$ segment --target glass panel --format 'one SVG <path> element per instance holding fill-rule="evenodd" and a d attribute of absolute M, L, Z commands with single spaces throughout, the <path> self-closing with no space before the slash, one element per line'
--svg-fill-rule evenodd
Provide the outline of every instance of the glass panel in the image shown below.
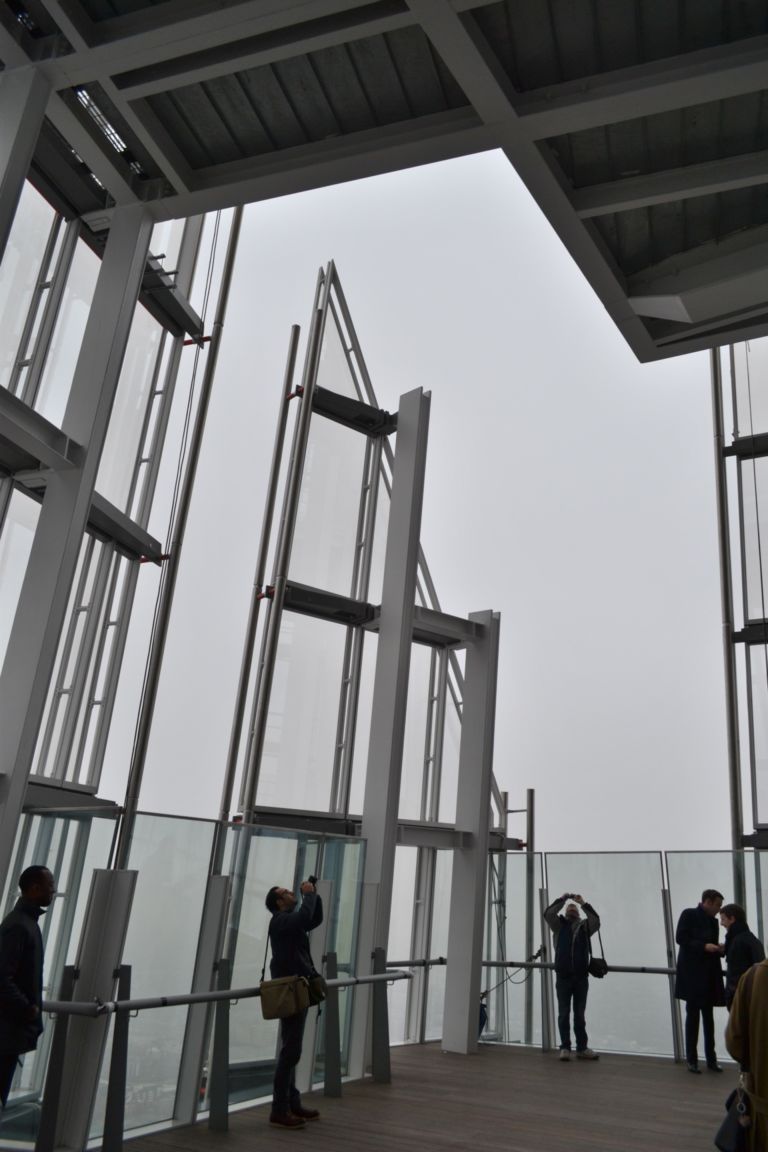
<path fill-rule="evenodd" d="M 324 417 L 315 415 L 311 421 L 290 563 L 290 580 L 344 595 L 352 594 L 361 493 L 363 481 L 366 437 Z"/>
<path fill-rule="evenodd" d="M 230 829 L 227 848 L 228 871 L 235 877 L 225 950 L 233 962 L 232 987 L 252 987 L 258 984 L 265 961 L 269 915 L 264 907 L 265 894 L 274 883 L 298 888 L 299 880 L 312 871 L 332 884 L 331 907 L 324 910 L 327 925 L 326 950 L 336 952 L 341 976 L 355 968 L 358 918 L 364 851 L 362 842 L 347 838 L 310 837 L 284 830 L 258 829 L 241 826 Z M 252 1100 L 271 1095 L 277 1045 L 278 1021 L 264 1021 L 257 998 L 242 1001 L 230 1015 L 230 1057 L 229 1096 L 231 1103 Z M 340 993 L 340 1019 L 342 1042 L 342 1069 L 347 1066 L 351 992 Z M 315 1071 L 315 1080 L 322 1074 L 322 1041 L 320 1037 L 320 1069 Z M 315 949 L 312 958 L 319 969 L 321 960 Z"/>
<path fill-rule="evenodd" d="M 0 537 L 0 669 L 3 664 L 32 545 L 41 507 L 37 502 L 15 489 L 12 494 Z"/>
<path fill-rule="evenodd" d="M 191 987 L 215 825 L 208 822 L 141 813 L 136 818 L 127 867 L 139 871 L 124 950 L 124 963 L 131 965 L 131 996 L 137 998 L 190 991 Z M 173 1115 L 178 1074 L 188 1009 L 182 1006 L 142 1012 L 130 1020 L 128 1070 L 126 1089 L 125 1130 L 170 1119 Z M 103 1075 L 99 1088 L 97 1108 L 91 1128 L 91 1139 L 101 1136 L 107 1082 Z"/>
<path fill-rule="evenodd" d="M 667 951 L 662 893 L 663 879 L 660 853 L 597 853 L 593 854 L 546 854 L 549 902 L 564 892 L 580 893 L 600 914 L 606 957 L 610 965 L 667 967 Z M 610 979 L 591 981 L 586 1015 L 590 1046 L 604 1050 L 663 1055 L 673 1052 L 668 976 L 662 975 L 613 973 Z M 593 948 L 599 953 L 599 944 L 594 937 Z"/>
<path fill-rule="evenodd" d="M 376 633 L 364 633 L 363 650 L 358 698 L 358 706 L 352 774 L 348 812 L 357 815 L 362 814 L 369 747 L 373 692 L 378 639 Z"/>
<path fill-rule="evenodd" d="M 332 311 L 329 307 L 320 353 L 316 385 L 334 392 L 356 399 L 362 399 L 358 392 L 348 363 L 343 343 Z"/>
<path fill-rule="evenodd" d="M 740 474 L 744 528 L 744 549 L 747 604 L 746 611 L 749 620 L 762 620 L 768 613 L 768 541 L 768 458 L 761 457 L 740 462 Z"/>
<path fill-rule="evenodd" d="M 329 808 L 345 637 L 345 629 L 336 624 L 286 612 L 282 620 L 258 789 L 257 802 L 266 806 L 325 811 Z"/>
<path fill-rule="evenodd" d="M 763 827 L 768 825 L 768 645 L 748 645 L 747 650 L 748 672 L 750 683 L 750 703 L 749 716 L 753 770 L 755 818 L 755 827 Z"/>
<path fill-rule="evenodd" d="M 441 779 L 438 820 L 444 823 L 455 823 L 461 729 L 461 721 L 449 685 L 447 691 L 444 722 Z M 453 677 L 450 670 L 449 677 Z"/>
<path fill-rule="evenodd" d="M 733 346 L 738 436 L 749 436 L 768 431 L 768 389 L 765 385 L 768 380 L 768 339 L 762 338 Z"/>
<path fill-rule="evenodd" d="M 100 267 L 100 261 L 82 240 L 78 240 L 47 359 L 35 403 L 36 410 L 59 427 L 64 415 L 74 372 Z"/>
<path fill-rule="evenodd" d="M 387 957 L 399 961 L 411 959 L 413 919 L 413 911 L 418 853 L 416 848 L 398 846 L 395 851 L 392 898 Z M 390 1044 L 404 1043 L 413 1038 L 408 1035 L 408 1004 L 411 981 L 401 980 L 388 986 L 389 1026 Z"/>
<path fill-rule="evenodd" d="M 453 853 L 449 851 L 437 851 L 436 858 L 431 936 L 430 959 L 447 955 Z M 427 1041 L 441 1038 L 442 1034 L 446 973 L 446 967 L 442 965 L 435 965 L 429 968 L 429 976 L 425 1036 Z"/>
<path fill-rule="evenodd" d="M 528 960 L 541 948 L 541 918 L 539 912 L 539 891 L 543 885 L 541 856 L 516 853 L 494 854 L 489 857 L 489 899 L 486 911 L 486 934 L 485 959 L 499 963 Z M 488 1042 L 523 1043 L 539 1044 L 541 1040 L 541 972 L 534 970 L 489 967 L 483 969 L 482 981 L 488 1020 L 480 1038 Z M 530 907 L 532 918 L 527 926 L 529 906 L 526 897 L 529 890 L 532 896 Z"/>
<path fill-rule="evenodd" d="M 184 219 L 162 221 L 154 226 L 150 246 L 151 254 L 160 260 L 166 272 L 171 273 L 177 270 L 179 252 L 184 230 L 185 223 Z"/>
<path fill-rule="evenodd" d="M 55 213 L 50 206 L 29 183 L 25 183 L 0 268 L 0 385 L 7 388 L 15 364 L 26 319 L 40 271 Z"/>
<path fill-rule="evenodd" d="M 100 465 L 96 488 L 99 493 L 122 510 L 126 510 L 137 456 L 141 443 L 143 425 L 152 387 L 154 369 L 161 342 L 162 328 L 142 305 L 138 305 L 135 312 Z"/>
<path fill-rule="evenodd" d="M 375 522 L 372 546 L 369 586 L 367 598 L 369 603 L 380 604 L 382 595 L 382 588 L 390 505 L 390 498 L 382 475 L 379 481 Z"/>
<path fill-rule="evenodd" d="M 50 1000 L 59 994 L 64 965 L 74 963 L 94 868 L 107 867 L 114 829 L 113 820 L 108 817 L 24 816 L 19 824 L 11 867 L 5 883 L 3 898 L 3 915 L 7 914 L 19 895 L 15 879 L 31 864 L 41 864 L 51 869 L 56 879 L 58 895 L 40 924 L 44 939 L 45 955 L 43 995 Z M 53 1022 L 46 1016 L 44 1029 L 36 1050 L 25 1055 L 22 1068 L 16 1074 L 8 1108 L 3 1114 L 0 1124 L 0 1139 L 29 1142 L 35 1140 L 40 1114 L 40 1106 L 53 1032 Z"/>
<path fill-rule="evenodd" d="M 430 674 L 432 651 L 428 646 L 416 644 L 412 646 L 409 679 L 400 795 L 399 816 L 404 819 L 422 819 L 422 800 L 426 747 L 426 729 L 430 687 Z"/>

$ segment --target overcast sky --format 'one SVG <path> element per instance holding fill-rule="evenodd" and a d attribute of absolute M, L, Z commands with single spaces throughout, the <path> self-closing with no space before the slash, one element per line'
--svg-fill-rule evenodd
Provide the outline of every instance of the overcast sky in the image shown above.
<path fill-rule="evenodd" d="M 142 808 L 215 816 L 260 522 L 262 492 L 290 324 L 308 322 L 318 266 L 335 259 L 380 404 L 395 409 L 400 394 L 419 385 L 433 393 L 422 541 L 444 608 L 456 614 L 490 607 L 502 613 L 495 761 L 496 777 L 520 808 L 528 786 L 536 789 L 538 847 L 549 850 L 728 848 L 728 791 L 708 355 L 702 354 L 640 366 L 502 154 L 490 153 L 268 202 L 248 208 L 187 544 L 142 798 Z M 168 760 L 176 761 L 185 784 L 169 786 Z"/>

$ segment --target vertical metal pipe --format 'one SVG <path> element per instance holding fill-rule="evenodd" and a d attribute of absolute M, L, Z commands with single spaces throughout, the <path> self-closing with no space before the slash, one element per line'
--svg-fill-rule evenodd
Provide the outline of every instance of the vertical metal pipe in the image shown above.
<path fill-rule="evenodd" d="M 328 988 L 324 1016 L 325 1021 L 324 1044 L 324 1095 L 330 1097 L 342 1097 L 341 1052 L 339 1008 L 339 988 Z M 327 980 L 334 980 L 338 978 L 337 954 L 329 951 L 325 958 Z"/>
<path fill-rule="evenodd" d="M 675 976 L 671 974 L 668 978 L 669 985 L 670 1005 L 673 1044 L 673 1051 L 675 1062 L 683 1061 L 684 1048 L 682 1024 L 679 1003 L 675 996 Z M 667 961 L 667 967 L 675 968 L 675 932 L 672 914 L 671 895 L 669 889 L 662 889 L 662 901 L 666 941 Z"/>
<path fill-rule="evenodd" d="M 253 823 L 260 763 L 264 742 L 275 663 L 278 647 L 283 605 L 295 525 L 298 509 L 312 407 L 312 398 L 317 370 L 323 311 L 318 309 L 314 314 L 310 333 L 306 369 L 303 385 L 302 405 L 298 420 L 294 457 L 286 495 L 284 513 L 275 565 L 274 590 L 266 627 L 263 664 L 248 759 L 245 770 L 245 786 L 243 792 L 243 819 L 247 824 Z"/>
<path fill-rule="evenodd" d="M 221 286 L 192 436 L 190 440 L 188 462 L 179 496 L 179 500 L 156 621 L 156 629 L 149 654 L 145 689 L 142 699 L 128 781 L 123 815 L 116 850 L 114 867 L 119 870 L 126 868 L 132 831 L 137 809 L 146 757 L 175 588 L 200 454 L 230 291 L 243 213 L 239 206 L 234 213 L 222 275 Z"/>
<path fill-rule="evenodd" d="M 534 826 L 535 814 L 535 790 L 529 787 L 526 793 L 526 876 L 525 899 L 525 959 L 529 961 L 534 951 L 535 860 Z M 524 1043 L 532 1044 L 533 1028 L 533 972 L 525 985 Z"/>
<path fill-rule="evenodd" d="M 721 593 L 722 635 L 726 698 L 726 721 L 730 798 L 731 843 L 735 853 L 742 848 L 743 820 L 738 721 L 738 698 L 736 668 L 733 640 L 733 599 L 726 464 L 724 454 L 725 443 L 720 350 L 716 348 L 710 352 L 717 511 Z M 744 874 L 735 864 L 734 871 L 734 892 L 736 901 L 744 905 Z"/>
<path fill-rule="evenodd" d="M 115 1014 L 113 1026 L 112 1046 L 101 1152 L 122 1152 L 125 1113 L 130 1013 L 126 1011 L 120 1011 Z M 117 995 L 118 1000 L 130 1000 L 131 982 L 131 966 L 121 965 L 119 972 Z"/>
<path fill-rule="evenodd" d="M 223 785 L 219 819 L 224 824 L 229 818 L 247 696 L 270 540 L 292 388 L 300 331 L 299 325 L 292 325 L 282 389 L 264 515 L 259 543 L 253 588 L 244 644 L 238 688 L 230 738 L 225 778 Z M 220 855 L 218 851 L 215 871 L 221 867 Z"/>
<path fill-rule="evenodd" d="M 553 1012 L 552 977 L 550 968 L 541 967 L 541 1000 L 542 1022 L 542 1051 L 550 1051 L 553 1046 Z M 543 965 L 549 962 L 549 941 L 546 927 L 542 939 L 542 947 L 541 960 Z M 539 889 L 539 910 L 544 924 L 543 913 L 549 903 L 547 889 Z"/>

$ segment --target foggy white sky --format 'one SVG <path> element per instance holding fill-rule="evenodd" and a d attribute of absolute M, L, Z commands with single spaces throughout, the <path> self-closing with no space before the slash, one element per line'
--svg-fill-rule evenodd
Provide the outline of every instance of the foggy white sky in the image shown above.
<path fill-rule="evenodd" d="M 215 816 L 262 510 L 261 503 L 290 323 L 307 325 L 317 268 L 334 258 L 379 400 L 392 409 L 401 393 L 419 385 L 433 393 L 422 541 L 445 610 L 459 614 L 492 607 L 502 615 L 495 769 L 515 808 L 523 805 L 527 786 L 536 788 L 538 848 L 549 850 L 728 848 L 729 829 L 719 591 L 708 358 L 705 353 L 641 367 L 501 153 L 490 153 L 256 205 L 248 208 L 187 543 L 142 797 L 142 809 Z M 101 792 L 120 798 L 118 761 L 105 774 Z"/>

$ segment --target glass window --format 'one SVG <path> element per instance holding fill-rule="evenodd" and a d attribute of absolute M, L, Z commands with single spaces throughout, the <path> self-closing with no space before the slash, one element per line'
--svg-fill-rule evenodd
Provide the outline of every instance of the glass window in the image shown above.
<path fill-rule="evenodd" d="M 314 415 L 311 420 L 289 570 L 292 581 L 349 596 L 353 591 L 353 574 L 357 553 L 358 529 L 364 474 L 366 440 L 364 436 L 322 416 Z"/>
<path fill-rule="evenodd" d="M 664 887 L 660 853 L 614 853 L 546 854 L 549 902 L 565 892 L 581 894 L 598 912 L 602 923 L 601 933 L 608 964 L 667 968 L 668 959 L 662 891 Z M 608 979 L 591 981 L 586 1016 L 590 1045 L 598 1049 L 660 1055 L 672 1053 L 672 1034 L 669 979 L 666 975 L 614 973 Z M 599 942 L 593 936 L 593 949 L 599 952 Z"/>
<path fill-rule="evenodd" d="M 398 846 L 395 851 L 392 896 L 392 907 L 390 920 L 387 957 L 397 961 L 411 960 L 413 920 L 413 908 L 418 852 L 416 848 Z M 408 1006 L 410 981 L 400 980 L 388 986 L 389 1024 L 390 1044 L 405 1043 L 412 1038 L 408 1034 Z"/>
<path fill-rule="evenodd" d="M 135 823 L 127 867 L 138 870 L 138 874 L 124 951 L 124 963 L 131 965 L 131 994 L 135 999 L 191 990 L 215 824 L 210 822 L 139 813 Z M 182 1006 L 139 1012 L 130 1022 L 125 1118 L 125 1130 L 172 1119 L 188 1009 Z M 103 1076 L 99 1086 L 98 1103 L 91 1129 L 91 1139 L 101 1136 L 107 1079 Z"/>
<path fill-rule="evenodd" d="M 502 854 L 492 853 L 489 858 L 489 891 L 486 911 L 484 959 L 503 964 L 529 960 L 541 946 L 541 918 L 539 910 L 539 892 L 543 885 L 542 857 L 537 854 L 508 853 Z M 541 1042 L 541 971 L 484 966 L 482 980 L 488 1019 L 481 1038 L 487 1041 L 536 1044 Z"/>
<path fill-rule="evenodd" d="M 139 450 L 142 444 L 144 427 L 153 384 L 155 366 L 161 345 L 162 328 L 142 305 L 137 305 L 130 333 L 100 464 L 96 488 L 99 493 L 123 511 L 127 509 Z"/>
<path fill-rule="evenodd" d="M 36 501 L 15 490 L 11 496 L 0 536 L 0 669 L 3 664 L 39 516 L 40 506 Z"/>
<path fill-rule="evenodd" d="M 353 376 L 351 372 L 344 345 L 331 307 L 328 311 L 320 352 L 316 385 L 354 399 L 361 399 Z"/>
<path fill-rule="evenodd" d="M 749 341 L 733 346 L 734 386 L 736 399 L 738 436 L 743 437 L 754 435 L 768 431 L 768 390 L 765 386 L 765 382 L 768 377 L 768 338 Z"/>
<path fill-rule="evenodd" d="M 414 644 L 411 651 L 400 796 L 399 813 L 400 818 L 422 820 L 427 728 L 427 722 L 432 675 L 432 649 L 424 645 Z"/>
<path fill-rule="evenodd" d="M 431 934 L 430 959 L 447 955 L 453 854 L 449 851 L 437 851 L 436 858 Z M 433 965 L 429 970 L 425 1037 L 426 1041 L 442 1038 L 446 974 L 446 967 L 442 965 Z"/>
<path fill-rule="evenodd" d="M 748 669 L 750 693 L 749 698 L 750 749 L 752 761 L 755 813 L 755 826 L 762 827 L 768 826 L 768 645 L 748 645 L 747 650 Z"/>
<path fill-rule="evenodd" d="M 740 461 L 740 488 L 742 500 L 744 531 L 745 587 L 747 601 L 745 610 L 748 620 L 762 620 L 768 616 L 768 589 L 765 584 L 768 579 L 768 457 Z"/>
<path fill-rule="evenodd" d="M 56 214 L 50 206 L 27 181 L 24 186 L 0 269 L 0 385 L 7 388 L 16 361 L 28 312 L 40 274 L 48 239 Z"/>
<path fill-rule="evenodd" d="M 337 624 L 286 612 L 282 621 L 258 785 L 257 803 L 267 806 L 325 811 L 329 809 L 346 630 Z"/>
<path fill-rule="evenodd" d="M 101 264 L 98 257 L 79 239 L 74 255 L 35 404 L 35 409 L 57 426 L 61 425 L 69 396 L 73 377 Z"/>

